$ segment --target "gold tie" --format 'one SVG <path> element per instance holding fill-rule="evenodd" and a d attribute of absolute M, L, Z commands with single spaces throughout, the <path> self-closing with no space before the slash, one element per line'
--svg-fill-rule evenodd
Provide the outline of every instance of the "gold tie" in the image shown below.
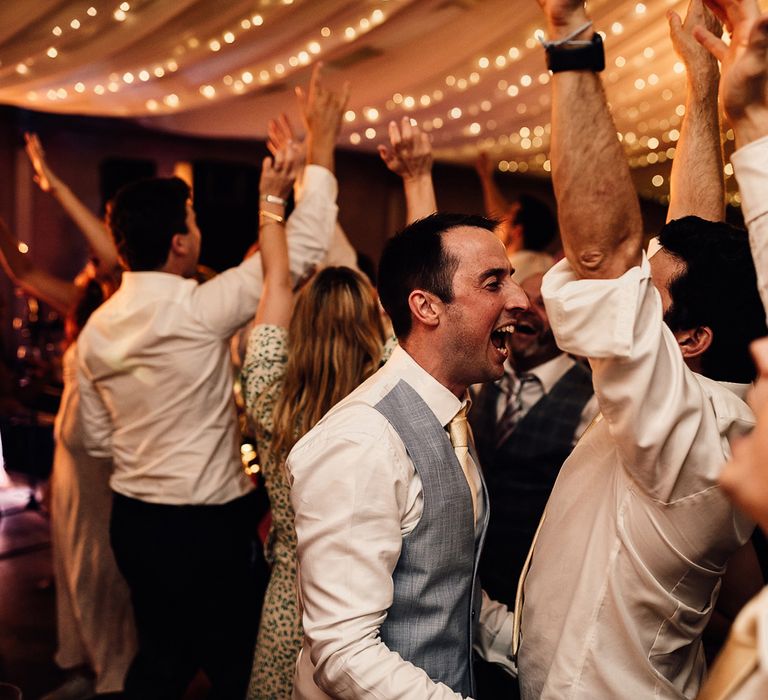
<path fill-rule="evenodd" d="M 747 624 L 739 624 L 738 617 L 732 628 L 726 643 L 717 658 L 696 700 L 724 700 L 730 697 L 758 666 L 756 619 L 748 620 Z"/>
<path fill-rule="evenodd" d="M 469 452 L 469 427 L 467 419 L 467 414 L 472 403 L 468 400 L 454 417 L 448 425 L 450 440 L 469 487 L 472 500 L 474 523 L 477 524 L 477 490 L 470 470 L 472 462 Z"/>

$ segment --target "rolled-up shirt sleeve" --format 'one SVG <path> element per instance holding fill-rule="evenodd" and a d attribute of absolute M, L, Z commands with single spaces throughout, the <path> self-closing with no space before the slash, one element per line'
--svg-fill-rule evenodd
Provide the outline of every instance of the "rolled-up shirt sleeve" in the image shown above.
<path fill-rule="evenodd" d="M 644 254 L 641 264 L 615 279 L 579 279 L 564 259 L 543 278 L 542 293 L 556 340 L 563 351 L 589 358 L 593 371 L 593 382 L 600 409 L 608 425 L 621 462 L 634 481 L 654 498 L 665 502 L 680 494 L 679 478 L 684 464 L 691 459 L 700 461 L 698 473 L 714 477 L 721 468 L 728 445 L 724 437 L 720 450 L 712 450 L 712 441 L 700 438 L 720 432 L 707 394 L 694 373 L 687 368 L 675 337 L 664 322 L 661 298 L 651 280 L 650 263 Z M 697 490 L 697 484 L 684 484 L 688 492 Z M 712 483 L 703 478 L 702 488 Z"/>
<path fill-rule="evenodd" d="M 79 395 L 79 409 L 81 414 L 82 438 L 85 449 L 91 456 L 101 458 L 112 458 L 112 444 L 113 424 L 108 410 L 92 381 L 86 364 L 80 358 L 77 371 L 77 380 Z"/>
<path fill-rule="evenodd" d="M 750 244 L 757 274 L 759 290 L 764 307 L 768 314 L 768 136 L 747 145 L 733 153 L 731 159 L 739 186 L 742 202 L 742 210 L 749 233 Z"/>
<path fill-rule="evenodd" d="M 445 685 L 432 681 L 425 671 L 408 662 L 382 642 L 378 632 L 394 599 L 393 574 L 401 551 L 403 519 L 407 509 L 409 476 L 401 466 L 408 461 L 404 451 L 385 419 L 372 408 L 361 418 L 364 408 L 357 406 L 355 411 L 327 416 L 324 430 L 312 433 L 295 447 L 287 460 L 298 545 L 299 584 L 305 636 L 316 685 L 333 698 L 367 700 L 454 700 L 461 697 Z"/>

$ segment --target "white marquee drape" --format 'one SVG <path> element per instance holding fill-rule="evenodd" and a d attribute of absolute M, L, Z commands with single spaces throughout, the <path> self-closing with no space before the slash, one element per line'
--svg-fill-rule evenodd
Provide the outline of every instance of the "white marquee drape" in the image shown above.
<path fill-rule="evenodd" d="M 352 95 L 341 138 L 346 147 L 370 151 L 385 138 L 388 120 L 408 114 L 431 134 L 438 158 L 470 163 L 481 149 L 493 155 L 502 171 L 548 174 L 549 78 L 536 34 L 544 24 L 536 0 L 126 0 L 34 0 L 0 3 L 0 102 L 50 112 L 131 117 L 157 129 L 215 137 L 265 137 L 267 120 L 283 111 L 296 116 L 293 88 L 307 80 L 311 64 L 322 59 L 330 82 L 351 81 Z M 683 112 L 685 76 L 669 41 L 666 11 L 685 12 L 685 0 L 591 0 L 590 7 L 597 30 L 604 31 L 607 57 L 606 86 L 620 132 L 643 193 L 662 198 L 667 191 L 667 175 Z"/>

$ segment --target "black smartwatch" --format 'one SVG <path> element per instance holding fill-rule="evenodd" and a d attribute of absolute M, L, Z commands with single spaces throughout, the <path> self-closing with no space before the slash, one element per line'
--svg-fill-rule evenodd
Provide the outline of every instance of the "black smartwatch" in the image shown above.
<path fill-rule="evenodd" d="M 594 33 L 590 41 L 577 42 L 571 41 L 560 44 L 554 43 L 545 44 L 547 67 L 553 73 L 584 70 L 585 71 L 600 72 L 605 69 L 605 56 L 602 36 L 598 33 Z"/>

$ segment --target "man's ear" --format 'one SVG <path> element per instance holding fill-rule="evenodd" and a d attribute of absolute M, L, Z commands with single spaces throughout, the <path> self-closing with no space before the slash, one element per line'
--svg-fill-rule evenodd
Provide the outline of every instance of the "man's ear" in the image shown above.
<path fill-rule="evenodd" d="M 691 359 L 701 357 L 711 346 L 713 339 L 713 334 L 711 329 L 706 326 L 700 326 L 694 329 L 675 332 L 675 337 L 681 349 L 684 359 Z"/>
<path fill-rule="evenodd" d="M 433 294 L 419 289 L 411 291 L 408 300 L 410 310 L 416 321 L 424 325 L 431 327 L 435 327 L 439 325 L 439 319 L 444 307 L 443 302 Z"/>
<path fill-rule="evenodd" d="M 188 234 L 177 233 L 172 236 L 169 252 L 177 256 L 181 257 L 185 256 L 188 250 L 189 242 L 189 238 Z"/>

